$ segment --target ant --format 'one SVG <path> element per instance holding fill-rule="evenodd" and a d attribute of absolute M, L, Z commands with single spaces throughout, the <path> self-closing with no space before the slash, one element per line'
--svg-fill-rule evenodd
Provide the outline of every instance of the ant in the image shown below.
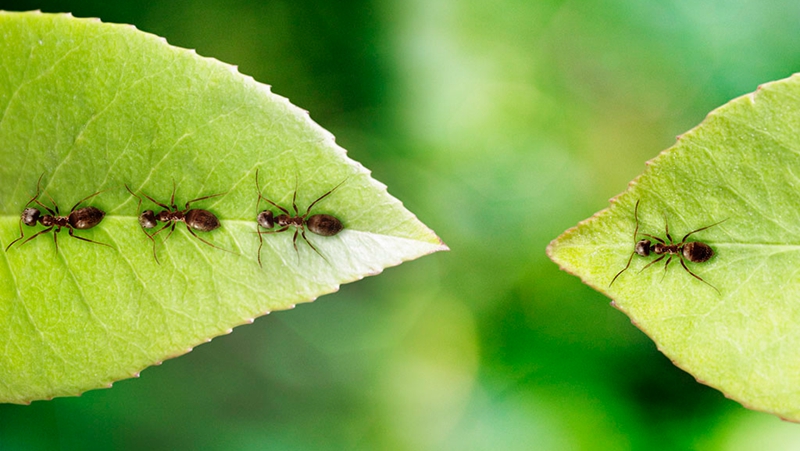
<path fill-rule="evenodd" d="M 211 231 L 220 227 L 220 221 L 213 213 L 202 209 L 190 209 L 189 205 L 195 202 L 224 195 L 226 193 L 215 194 L 194 199 L 186 202 L 184 210 L 179 210 L 174 200 L 176 188 L 173 181 L 173 189 L 169 206 L 161 203 L 144 193 L 140 193 L 152 202 L 165 209 L 156 214 L 153 210 L 146 210 L 139 215 L 139 222 L 145 233 L 153 243 L 153 252 L 156 262 L 160 264 L 156 252 L 156 243 L 154 237 L 165 229 L 171 228 L 164 242 L 168 239 L 174 231 L 177 222 L 184 222 L 189 232 L 200 241 L 214 248 L 224 250 L 207 241 L 196 234 L 194 230 L 205 232 Z M 146 229 L 152 229 L 156 227 L 158 222 L 164 222 L 164 226 L 152 234 L 147 233 Z M 141 207 L 142 199 L 132 191 L 129 187 L 125 185 L 128 191 L 139 200 L 139 210 Z"/>
<path fill-rule="evenodd" d="M 344 227 L 341 221 L 332 215 L 324 214 L 317 214 L 309 216 L 311 209 L 319 202 L 331 194 L 344 183 L 346 179 L 311 203 L 301 217 L 296 203 L 297 189 L 297 179 L 292 201 L 292 205 L 294 212 L 294 216 L 286 209 L 263 196 L 260 188 L 257 168 L 256 173 L 256 184 L 258 195 L 257 209 L 262 199 L 280 210 L 282 214 L 275 216 L 271 210 L 265 210 L 259 213 L 257 217 L 258 226 L 268 230 L 278 226 L 278 230 L 259 231 L 255 232 L 259 235 L 258 259 L 259 265 L 262 266 L 261 257 L 261 251 L 263 244 L 262 235 L 285 232 L 291 227 L 295 228 L 293 239 L 293 247 L 298 253 L 297 240 L 298 234 L 319 255 L 324 259 L 325 258 L 319 251 L 308 239 L 305 233 L 306 229 L 320 236 L 333 236 L 339 233 Z"/>
<path fill-rule="evenodd" d="M 112 247 L 108 244 L 91 240 L 74 234 L 75 229 L 83 230 L 92 228 L 98 225 L 105 216 L 105 212 L 95 207 L 83 207 L 75 210 L 80 204 L 103 192 L 99 191 L 82 199 L 73 206 L 67 216 L 61 216 L 58 205 L 48 194 L 55 211 L 37 199 L 41 193 L 40 184 L 44 174 L 42 174 L 37 182 L 37 193 L 28 202 L 20 218 L 20 236 L 9 244 L 5 249 L 6 253 L 16 242 L 24 238 L 22 224 L 32 227 L 38 222 L 46 228 L 29 237 L 19 245 L 21 246 L 41 235 L 52 231 L 56 250 L 58 252 L 57 234 L 64 228 L 68 228 L 70 237 L 105 246 Z M 46 210 L 49 214 L 44 214 L 36 208 L 29 206 L 34 202 Z"/>
<path fill-rule="evenodd" d="M 685 260 L 695 263 L 702 263 L 707 261 L 714 255 L 714 251 L 709 245 L 699 241 L 685 242 L 689 236 L 717 225 L 725 220 L 697 229 L 686 234 L 680 243 L 675 243 L 669 232 L 667 219 L 665 214 L 665 234 L 669 244 L 664 240 L 653 235 L 643 233 L 642 235 L 657 241 L 654 245 L 650 239 L 644 239 L 637 241 L 625 267 L 614 277 L 609 285 L 609 288 L 619 276 L 629 268 L 634 254 L 644 257 L 648 256 L 652 253 L 661 256 L 641 268 L 641 272 L 668 256 L 664 266 L 665 273 L 672 259 L 677 255 L 684 269 L 695 278 L 713 288 L 719 293 L 718 289 L 690 270 L 685 264 Z M 638 215 L 639 199 L 635 206 L 635 217 L 636 225 L 634 233 L 634 240 L 636 240 L 639 226 Z"/>

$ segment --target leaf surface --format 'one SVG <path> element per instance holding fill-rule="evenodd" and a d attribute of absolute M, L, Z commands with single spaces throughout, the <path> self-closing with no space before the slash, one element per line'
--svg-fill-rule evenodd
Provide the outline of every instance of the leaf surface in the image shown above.
<path fill-rule="evenodd" d="M 17 403 L 74 394 L 138 374 L 141 369 L 177 355 L 270 311 L 286 309 L 336 290 L 339 285 L 447 247 L 359 164 L 349 159 L 330 134 L 309 119 L 308 114 L 230 66 L 166 44 L 165 40 L 128 26 L 50 14 L 0 12 L 0 244 L 5 248 L 24 232 L 25 240 L 46 227 L 20 225 L 20 214 L 37 190 L 37 179 L 42 178 L 39 211 L 46 206 L 66 216 L 77 201 L 100 192 L 80 206 L 93 206 L 107 213 L 99 226 L 73 234 L 109 246 L 73 239 L 63 227 L 56 247 L 52 231 L 23 244 L 24 238 L 0 255 L 0 401 Z M 310 214 L 325 213 L 340 219 L 346 228 L 330 238 L 305 232 L 318 253 L 299 236 L 293 249 L 293 227 L 283 233 L 258 235 L 255 217 L 268 206 L 276 215 L 282 212 L 263 201 L 257 206 L 256 172 L 263 195 L 293 214 L 293 195 L 301 216 L 315 200 L 341 183 L 339 187 L 315 205 Z M 217 194 L 223 195 L 194 202 L 189 208 L 209 210 L 221 220 L 221 228 L 192 236 L 180 222 L 170 236 L 168 228 L 155 236 L 156 262 L 153 244 L 137 221 L 141 209 L 164 210 L 142 194 L 168 206 L 172 194 L 178 210 L 185 210 L 187 201 Z M 126 185 L 143 200 L 141 206 Z M 260 242 L 262 264 L 257 263 Z"/>
<path fill-rule="evenodd" d="M 800 421 L 800 196 L 800 77 L 796 76 L 761 86 L 756 92 L 734 100 L 710 113 L 701 125 L 679 137 L 678 143 L 650 161 L 645 171 L 607 208 L 562 234 L 550 244 L 547 254 L 564 269 L 579 276 L 584 282 L 614 299 L 613 304 L 630 316 L 633 322 L 653 339 L 663 353 L 702 382 L 716 388 L 750 408 L 770 412 L 792 421 Z M 668 242 L 666 224 L 674 243 L 681 243 L 687 233 L 721 221 L 725 222 L 690 235 L 686 242 L 699 241 L 709 244 L 716 253 L 710 260 L 700 263 L 685 261 L 686 268 L 708 283 L 696 279 L 681 266 L 680 257 L 674 256 L 666 271 L 664 259 L 644 269 L 659 256 L 634 254 L 629 268 L 610 284 L 632 255 L 636 241 L 658 237 Z M 635 206 L 638 201 L 638 230 L 635 238 Z"/>

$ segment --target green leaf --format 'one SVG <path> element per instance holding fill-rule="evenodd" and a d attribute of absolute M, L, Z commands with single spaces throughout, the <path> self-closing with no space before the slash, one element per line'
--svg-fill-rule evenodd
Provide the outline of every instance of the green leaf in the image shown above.
<path fill-rule="evenodd" d="M 79 200 L 100 191 L 82 205 L 100 208 L 107 214 L 96 228 L 76 231 L 74 235 L 108 245 L 104 246 L 72 238 L 62 229 L 56 251 L 52 231 L 0 254 L 0 401 L 17 403 L 74 394 L 138 374 L 141 369 L 177 355 L 270 311 L 285 309 L 336 290 L 340 284 L 381 272 L 383 268 L 446 248 L 434 233 L 424 226 L 336 144 L 332 136 L 309 119 L 308 114 L 230 66 L 166 44 L 164 39 L 135 30 L 132 26 L 37 13 L 0 13 L 0 243 L 4 248 L 24 232 L 26 239 L 45 227 L 20 226 L 20 213 L 37 191 L 37 179 L 42 177 L 40 201 L 46 206 L 57 203 L 63 216 Z M 263 195 L 292 212 L 293 194 L 302 215 L 313 201 L 342 182 L 341 186 L 315 205 L 312 213 L 334 214 L 346 228 L 336 236 L 307 235 L 319 255 L 299 236 L 295 252 L 292 232 L 256 235 L 256 214 L 268 206 L 263 200 L 257 208 L 256 171 Z M 153 243 L 138 224 L 139 202 L 124 186 L 167 205 L 175 188 L 175 202 L 181 210 L 188 200 L 225 193 L 190 205 L 213 212 L 222 221 L 220 229 L 196 234 L 215 246 L 206 245 L 179 223 L 170 237 L 167 230 L 155 236 L 158 264 L 153 255 Z M 144 198 L 141 208 L 158 211 L 163 208 Z M 262 267 L 258 263 L 259 236 L 263 240 Z"/>
<path fill-rule="evenodd" d="M 615 299 L 613 304 L 627 314 L 675 364 L 749 408 L 770 412 L 788 420 L 800 421 L 800 304 L 800 192 L 800 76 L 763 85 L 756 92 L 736 99 L 709 114 L 702 124 L 680 137 L 676 144 L 648 163 L 648 167 L 609 207 L 561 235 L 549 245 L 548 254 L 562 268 L 581 277 L 585 283 Z M 717 254 L 705 263 L 686 262 L 686 267 L 709 284 L 693 278 L 674 257 L 665 273 L 663 260 L 645 269 L 657 256 L 633 255 L 630 268 L 609 285 L 631 256 L 635 241 L 647 238 L 644 233 L 665 239 L 667 221 L 672 240 L 680 243 L 688 232 L 722 221 L 726 221 L 690 236 L 686 242 L 699 241 L 709 244 Z M 639 230 L 635 238 L 634 208 L 638 201 Z"/>

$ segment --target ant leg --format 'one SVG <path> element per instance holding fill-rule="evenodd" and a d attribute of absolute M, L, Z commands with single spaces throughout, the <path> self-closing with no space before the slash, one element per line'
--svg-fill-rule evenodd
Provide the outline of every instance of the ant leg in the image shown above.
<path fill-rule="evenodd" d="M 666 262 L 665 261 L 664 270 L 662 274 L 662 280 L 661 278 L 662 282 L 667 272 L 667 269 L 670 263 L 673 258 L 673 255 L 670 255 Z"/>
<path fill-rule="evenodd" d="M 313 206 L 323 199 L 328 196 L 332 193 L 347 181 L 350 177 L 349 176 L 333 188 L 318 198 L 310 204 L 305 213 L 304 217 L 309 214 Z M 635 212 L 636 222 L 636 226 L 634 234 L 634 242 L 636 238 L 636 234 L 638 231 L 638 207 L 639 201 L 637 200 Z"/>
<path fill-rule="evenodd" d="M 258 194 L 259 198 L 257 202 L 257 210 L 259 207 L 260 203 L 261 199 L 262 199 L 279 209 L 284 213 L 288 215 L 290 215 L 289 211 L 267 198 L 262 195 L 261 192 L 258 180 L 258 169 L 256 172 L 256 182 Z"/>
<path fill-rule="evenodd" d="M 41 191 L 40 188 L 41 181 L 44 175 L 44 172 L 43 172 L 37 181 L 37 194 L 30 200 L 32 201 L 38 197 Z"/>
<path fill-rule="evenodd" d="M 263 245 L 263 239 L 260 233 L 257 233 L 259 238 L 259 245 L 257 253 L 259 266 L 263 268 L 261 257 L 261 252 Z"/>
<path fill-rule="evenodd" d="M 141 194 L 143 195 L 152 202 L 166 210 L 173 210 L 176 208 L 172 208 L 169 206 L 164 204 L 157 201 L 142 191 Z"/>
<path fill-rule="evenodd" d="M 665 223 L 665 234 L 671 245 L 672 243 L 673 245 L 673 240 L 669 232 L 668 227 L 668 220 L 666 212 L 664 213 Z"/>
<path fill-rule="evenodd" d="M 292 203 L 293 208 L 295 212 L 295 216 L 299 216 L 299 211 L 296 204 L 296 198 L 298 187 L 298 176 L 296 172 L 295 177 L 295 189 L 293 194 Z M 296 235 L 295 233 L 295 237 L 296 239 Z"/>
<path fill-rule="evenodd" d="M 321 257 L 327 262 L 329 263 L 326 257 L 322 254 L 319 251 L 307 238 L 305 234 L 305 230 L 301 228 L 301 233 L 302 237 L 311 248 Z"/>
<path fill-rule="evenodd" d="M 640 273 L 654 264 L 662 260 L 667 256 L 665 255 L 661 255 L 660 257 L 656 259 L 649 263 L 639 271 Z"/>
<path fill-rule="evenodd" d="M 162 228 L 155 232 L 151 235 L 146 232 L 144 233 L 147 234 L 150 239 L 154 241 L 154 237 L 165 229 L 171 226 L 172 224 L 174 227 L 174 223 L 173 222 L 169 222 L 165 224 L 164 225 Z"/>
<path fill-rule="evenodd" d="M 217 249 L 234 254 L 236 254 L 235 252 L 219 247 L 211 243 L 197 235 L 191 228 L 187 226 L 187 230 L 196 238 L 202 242 L 213 248 Z"/>
<path fill-rule="evenodd" d="M 713 285 L 709 283 L 694 273 L 690 270 L 688 268 L 685 264 L 683 258 L 681 258 L 681 263 L 684 269 L 691 275 L 702 282 L 708 285 L 717 291 L 718 294 L 721 294 L 719 290 Z"/>
<path fill-rule="evenodd" d="M 82 203 L 106 191 L 108 191 L 108 189 L 104 190 L 98 191 L 82 199 L 78 202 L 71 208 L 70 212 L 72 212 Z"/>
<path fill-rule="evenodd" d="M 634 257 L 635 252 L 632 252 L 629 258 L 625 267 L 619 272 L 615 275 L 611 282 L 608 286 L 611 287 L 616 279 L 625 271 L 628 269 L 632 261 L 633 255 Z M 638 206 L 638 201 L 637 204 Z"/>
<path fill-rule="evenodd" d="M 633 237 L 634 241 L 635 243 L 638 232 L 639 227 L 638 216 L 638 210 L 640 202 L 640 199 L 638 199 L 635 205 L 635 228 Z"/>
<path fill-rule="evenodd" d="M 289 211 L 274 202 L 263 196 L 259 193 L 259 201 L 262 199 L 279 209 L 284 213 L 288 215 L 290 215 Z"/>
<path fill-rule="evenodd" d="M 288 215 L 290 215 L 289 211 L 274 202 L 263 196 L 259 194 L 259 198 L 264 200 L 279 209 L 284 213 Z"/>
<path fill-rule="evenodd" d="M 82 237 L 73 234 L 74 230 L 72 227 L 69 227 L 69 235 L 74 238 L 88 242 L 106 246 L 112 248 L 113 248 L 111 245 L 104 243 L 92 240 Z"/>
<path fill-rule="evenodd" d="M 30 241 L 38 236 L 46 233 L 51 231 L 55 226 L 51 226 L 46 229 L 42 230 L 31 236 L 21 243 L 20 246 L 21 246 Z"/>
<path fill-rule="evenodd" d="M 153 242 L 153 252 L 155 261 L 160 265 L 160 262 L 157 257 L 156 247 L 156 243 L 154 239 L 148 235 L 148 237 L 150 237 Z"/>
<path fill-rule="evenodd" d="M 285 226 L 280 229 L 276 230 L 271 230 L 263 231 L 257 230 L 256 232 L 259 236 L 260 243 L 258 250 L 258 256 L 259 266 L 263 267 L 261 263 L 261 251 L 263 244 L 263 240 L 261 235 L 266 234 L 272 234 L 284 232 L 288 230 L 289 226 Z"/>
<path fill-rule="evenodd" d="M 294 250 L 295 250 L 297 255 L 299 256 L 299 253 L 298 248 L 296 243 L 298 234 L 299 233 L 299 229 L 295 229 L 295 232 L 292 239 L 293 243 Z"/>
<path fill-rule="evenodd" d="M 220 193 L 212 195 L 202 197 L 198 198 L 188 201 L 185 205 L 185 209 L 189 210 L 189 205 L 192 203 L 203 200 L 216 197 L 222 196 L 228 193 L 226 192 L 224 193 Z"/>
<path fill-rule="evenodd" d="M 289 226 L 285 226 L 281 228 L 276 230 L 269 230 L 259 231 L 255 232 L 259 234 L 259 235 L 264 234 L 274 234 L 284 232 L 289 229 Z"/>
<path fill-rule="evenodd" d="M 259 169 L 257 169 L 255 175 L 255 179 L 257 190 L 258 199 L 257 200 L 257 210 L 259 209 L 260 205 L 261 197 L 262 199 L 259 183 L 259 179 L 258 175 L 259 173 Z M 260 259 L 260 254 L 259 257 Z"/>
<path fill-rule="evenodd" d="M 149 200 L 155 204 L 163 208 L 163 209 L 172 210 L 169 206 L 159 202 L 149 196 L 145 193 L 141 191 L 140 192 L 141 194 Z M 138 196 L 126 185 L 125 185 L 129 192 L 133 195 L 139 199 L 139 208 L 141 205 L 142 199 Z"/>
<path fill-rule="evenodd" d="M 37 199 L 34 200 L 34 202 L 41 206 L 41 207 L 45 209 L 53 216 L 60 216 L 60 213 L 58 212 L 58 208 L 52 198 L 50 198 L 51 201 L 55 207 L 55 211 L 50 208 Z"/>
<path fill-rule="evenodd" d="M 728 218 L 713 224 L 697 229 L 686 234 L 683 239 L 682 243 L 685 243 L 686 239 L 691 235 L 697 232 L 699 232 L 715 226 L 723 222 L 727 221 Z"/>
<path fill-rule="evenodd" d="M 174 222 L 172 222 L 170 229 L 170 231 L 164 240 L 165 243 L 169 238 L 170 238 L 173 233 L 175 229 L 176 223 Z"/>
<path fill-rule="evenodd" d="M 162 228 L 152 234 L 152 235 L 147 233 L 143 228 L 143 230 L 145 234 L 153 243 L 153 249 L 154 259 L 156 260 L 157 264 L 161 264 L 157 257 L 156 248 L 156 242 L 154 238 L 155 236 L 156 235 L 165 229 L 170 226 L 170 223 L 166 223 Z"/>
<path fill-rule="evenodd" d="M 30 206 L 30 204 L 34 202 L 39 196 L 41 192 L 40 188 L 40 184 L 44 174 L 44 172 L 40 177 L 37 182 L 37 192 L 26 204 L 26 208 Z"/>
<path fill-rule="evenodd" d="M 20 218 L 19 222 L 20 236 L 11 242 L 5 249 L 6 253 L 7 252 L 13 244 L 24 238 L 24 234 L 22 226 L 22 218 Z"/>
<path fill-rule="evenodd" d="M 42 173 L 37 181 L 37 191 L 35 195 L 26 203 L 25 208 L 27 209 L 30 205 L 32 203 L 37 200 L 41 192 L 40 187 L 41 181 L 45 173 Z M 24 234 L 22 226 L 22 219 L 20 216 L 19 225 L 20 233 L 20 237 L 11 242 L 5 249 L 6 253 L 13 244 L 24 238 Z M 48 207 L 43 207 L 45 208 L 52 213 L 52 212 Z"/>
<path fill-rule="evenodd" d="M 645 236 L 653 239 L 661 243 L 666 245 L 666 242 L 662 239 L 656 236 L 648 234 L 644 234 L 643 232 L 642 236 Z"/>
<path fill-rule="evenodd" d="M 635 205 L 635 228 L 633 236 L 634 243 L 636 241 L 639 226 L 638 217 L 638 210 L 640 202 L 640 198 Z M 616 274 L 610 283 L 609 288 L 621 274 L 628 269 L 632 261 L 635 251 L 631 253 L 631 254 L 625 266 L 621 271 Z M 341 183 L 330 191 L 319 198 L 310 205 L 306 215 L 310 212 L 310 208 L 317 202 L 329 194 L 341 185 Z"/>
<path fill-rule="evenodd" d="M 125 184 L 126 189 L 128 190 L 130 194 L 131 194 L 138 199 L 137 212 L 137 214 L 141 212 L 141 207 L 142 199 L 131 190 L 127 184 Z"/>

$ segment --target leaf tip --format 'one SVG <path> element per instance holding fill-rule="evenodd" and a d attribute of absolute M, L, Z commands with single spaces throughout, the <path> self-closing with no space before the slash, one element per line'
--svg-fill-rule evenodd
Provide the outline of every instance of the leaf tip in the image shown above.
<path fill-rule="evenodd" d="M 546 254 L 551 260 L 555 261 L 554 259 L 554 255 L 556 248 L 557 248 L 559 239 L 562 235 L 560 235 L 554 239 L 550 241 L 545 250 Z"/>

